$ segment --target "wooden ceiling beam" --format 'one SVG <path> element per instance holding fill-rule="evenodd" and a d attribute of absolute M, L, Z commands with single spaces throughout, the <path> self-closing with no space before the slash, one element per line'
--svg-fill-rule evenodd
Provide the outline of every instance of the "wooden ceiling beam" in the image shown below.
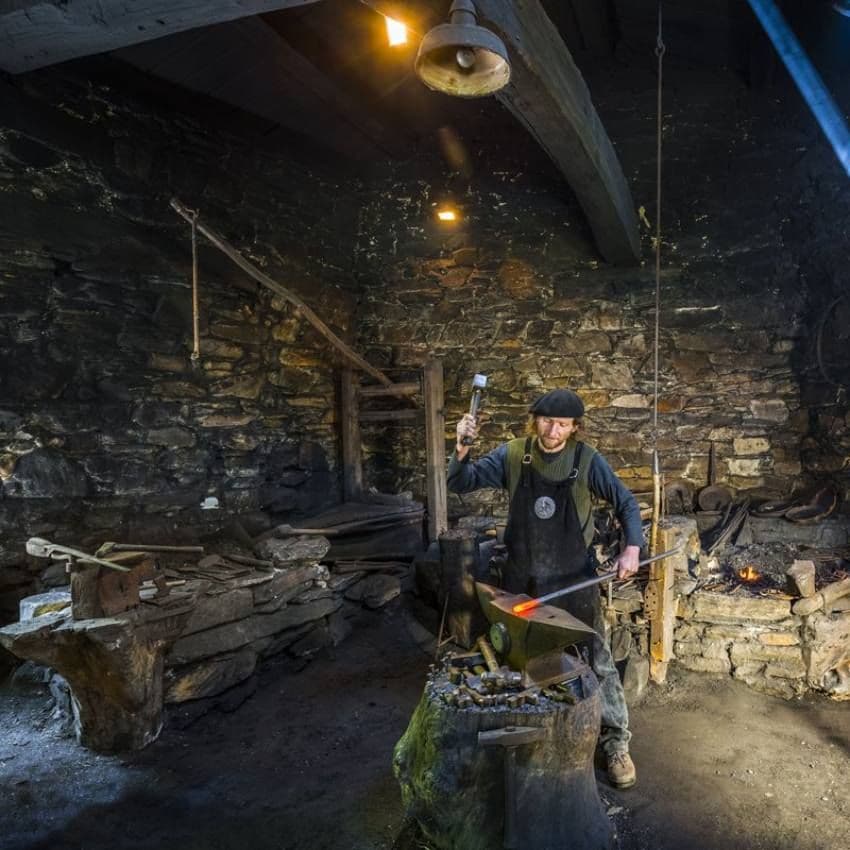
<path fill-rule="evenodd" d="M 497 31 L 508 46 L 512 68 L 511 82 L 496 96 L 529 131 L 567 179 L 587 218 L 600 252 L 607 261 L 618 264 L 633 264 L 640 259 L 640 242 L 637 215 L 628 185 L 615 151 L 595 108 L 587 87 L 566 46 L 538 0 L 476 0 L 480 23 Z"/>
<path fill-rule="evenodd" d="M 377 156 L 400 156 L 407 146 L 395 131 L 380 122 L 283 39 L 260 17 L 250 17 L 163 38 L 153 42 L 128 47 L 114 53 L 116 57 L 149 74 L 211 97 L 309 137 L 351 159 L 373 159 Z"/>
<path fill-rule="evenodd" d="M 199 27 L 234 20 L 248 16 L 309 4 L 318 0 L 147 0 L 131 3 L 118 0 L 4 0 L 0 4 L 0 69 L 15 74 L 73 59 L 113 50 Z"/>
<path fill-rule="evenodd" d="M 475 0 L 479 23 L 497 32 L 506 43 L 512 68 L 511 82 L 496 96 L 527 129 L 565 177 L 576 196 L 588 220 L 601 255 L 609 262 L 627 265 L 635 264 L 640 258 L 640 242 L 637 216 L 629 188 L 613 146 L 596 111 L 584 80 L 561 36 L 538 0 Z M 376 11 L 408 23 L 414 31 L 423 34 L 434 22 L 436 4 L 413 0 L 360 0 Z M 437 21 L 446 21 L 450 4 L 447 0 Z"/>

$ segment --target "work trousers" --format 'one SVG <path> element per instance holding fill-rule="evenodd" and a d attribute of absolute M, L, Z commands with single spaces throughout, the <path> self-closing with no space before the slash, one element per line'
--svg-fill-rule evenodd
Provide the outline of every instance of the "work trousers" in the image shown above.
<path fill-rule="evenodd" d="M 599 682 L 602 709 L 600 744 L 607 757 L 619 752 L 627 752 L 632 734 L 628 728 L 629 723 L 628 710 L 622 684 L 607 642 L 603 639 L 604 627 L 601 612 L 601 606 L 597 605 L 594 616 L 594 626 L 595 632 L 592 642 L 592 661 L 591 666 Z"/>

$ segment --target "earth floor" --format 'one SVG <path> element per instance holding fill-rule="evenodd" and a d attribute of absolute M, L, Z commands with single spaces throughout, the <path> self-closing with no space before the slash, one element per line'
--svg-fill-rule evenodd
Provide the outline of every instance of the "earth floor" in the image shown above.
<path fill-rule="evenodd" d="M 419 698 L 430 659 L 417 644 L 401 599 L 380 612 L 364 612 L 344 644 L 299 669 L 287 662 L 269 662 L 249 685 L 234 690 L 223 703 L 205 712 L 191 705 L 173 712 L 159 740 L 141 752 L 120 756 L 95 754 L 78 746 L 52 715 L 51 699 L 45 687 L 18 683 L 0 686 L 0 849 L 5 850 L 136 849 L 227 850 L 423 850 L 428 846 L 404 820 L 399 790 L 391 769 L 391 753 Z M 618 850 L 791 850 L 845 850 L 850 844 L 850 704 L 818 699 L 789 702 L 761 695 L 734 681 L 674 670 L 667 685 L 653 688 L 632 713 L 632 753 L 640 775 L 637 787 L 620 793 L 609 787 L 598 770 L 599 790 L 616 827 Z"/>

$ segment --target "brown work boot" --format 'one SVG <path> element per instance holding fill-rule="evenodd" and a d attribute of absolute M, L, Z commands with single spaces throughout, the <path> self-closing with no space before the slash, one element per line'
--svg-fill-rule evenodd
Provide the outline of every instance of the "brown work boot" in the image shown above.
<path fill-rule="evenodd" d="M 607 773 L 610 783 L 615 787 L 619 789 L 625 789 L 633 786 L 636 782 L 636 770 L 633 761 L 627 752 L 615 752 L 607 756 Z"/>

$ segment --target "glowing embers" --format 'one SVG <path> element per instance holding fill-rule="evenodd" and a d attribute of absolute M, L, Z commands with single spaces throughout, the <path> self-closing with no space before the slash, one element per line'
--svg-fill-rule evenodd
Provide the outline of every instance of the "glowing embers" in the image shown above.
<path fill-rule="evenodd" d="M 761 573 L 752 564 L 748 564 L 737 570 L 737 575 L 740 580 L 746 583 L 755 583 L 761 579 Z"/>
<path fill-rule="evenodd" d="M 394 47 L 407 44 L 408 39 L 407 34 L 407 27 L 401 22 L 389 17 L 385 17 L 385 22 L 389 47 Z"/>

